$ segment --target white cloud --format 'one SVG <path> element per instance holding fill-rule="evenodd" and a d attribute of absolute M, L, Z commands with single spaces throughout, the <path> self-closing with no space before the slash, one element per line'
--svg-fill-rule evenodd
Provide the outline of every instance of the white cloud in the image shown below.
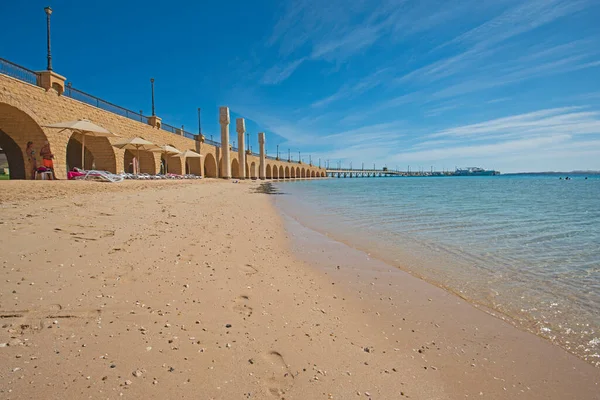
<path fill-rule="evenodd" d="M 287 79 L 300 65 L 304 61 L 304 57 L 291 62 L 284 66 L 276 65 L 266 71 L 261 81 L 264 84 L 270 85 L 277 84 Z"/>

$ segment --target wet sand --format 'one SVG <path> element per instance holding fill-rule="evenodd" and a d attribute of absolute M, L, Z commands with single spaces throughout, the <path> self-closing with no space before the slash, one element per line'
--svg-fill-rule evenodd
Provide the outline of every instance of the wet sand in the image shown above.
<path fill-rule="evenodd" d="M 355 251 L 283 220 L 271 203 L 274 191 L 255 182 L 201 181 L 173 182 L 125 182 L 117 184 L 78 182 L 0 182 L 0 238 L 2 245 L 0 300 L 0 394 L 7 399 L 44 398 L 71 398 L 332 399 L 367 398 L 457 399 L 461 398 L 588 399 L 600 398 L 600 371 L 534 335 L 525 333 L 444 291 Z"/>

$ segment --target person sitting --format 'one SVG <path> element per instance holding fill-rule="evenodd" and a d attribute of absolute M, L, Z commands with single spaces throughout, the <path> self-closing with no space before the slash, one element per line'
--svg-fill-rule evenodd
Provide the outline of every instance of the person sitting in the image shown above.
<path fill-rule="evenodd" d="M 56 179 L 55 177 L 53 164 L 53 160 L 54 156 L 51 151 L 49 142 L 47 140 L 44 142 L 44 146 L 40 149 L 40 155 L 42 158 L 43 166 L 52 172 L 52 180 Z"/>

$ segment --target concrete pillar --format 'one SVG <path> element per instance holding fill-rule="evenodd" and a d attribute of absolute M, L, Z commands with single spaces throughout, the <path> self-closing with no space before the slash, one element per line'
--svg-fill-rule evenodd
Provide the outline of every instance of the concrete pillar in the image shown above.
<path fill-rule="evenodd" d="M 260 151 L 259 177 L 260 179 L 264 180 L 266 177 L 266 164 L 265 143 L 265 133 L 261 131 L 258 135 Z"/>
<path fill-rule="evenodd" d="M 228 107 L 219 107 L 220 115 L 219 122 L 221 126 L 221 162 L 220 177 L 224 179 L 231 179 L 230 149 L 229 138 L 229 130 L 230 116 Z"/>
<path fill-rule="evenodd" d="M 37 81 L 38 85 L 47 90 L 53 89 L 60 95 L 64 94 L 65 84 L 66 78 L 52 71 L 41 71 L 37 73 L 38 77 Z"/>
<path fill-rule="evenodd" d="M 246 164 L 245 141 L 245 120 L 242 118 L 236 118 L 236 129 L 238 136 L 238 153 L 239 169 L 240 179 L 245 179 L 246 175 Z"/>

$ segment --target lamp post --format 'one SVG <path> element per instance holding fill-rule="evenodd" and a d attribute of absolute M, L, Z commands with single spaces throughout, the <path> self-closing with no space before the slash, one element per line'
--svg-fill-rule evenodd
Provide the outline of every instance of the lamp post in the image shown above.
<path fill-rule="evenodd" d="M 300 164 L 301 162 L 301 153 L 299 150 L 298 154 L 299 152 L 299 157 L 298 160 Z"/>
<path fill-rule="evenodd" d="M 198 108 L 198 132 L 200 136 L 202 134 L 201 127 L 201 108 Z"/>
<path fill-rule="evenodd" d="M 154 78 L 152 78 L 150 79 L 151 85 L 151 91 L 152 99 L 151 97 L 152 103 L 152 116 L 155 116 L 155 107 L 154 90 Z"/>
<path fill-rule="evenodd" d="M 276 157 L 278 161 L 279 159 L 279 145 L 277 145 L 277 156 Z"/>
<path fill-rule="evenodd" d="M 47 69 L 48 71 L 52 71 L 52 67 L 51 46 L 51 38 L 50 21 L 51 15 L 53 10 L 49 6 L 44 8 L 47 18 Z"/>
<path fill-rule="evenodd" d="M 288 149 L 288 162 L 290 162 L 291 158 L 291 153 L 289 147 Z"/>
<path fill-rule="evenodd" d="M 312 157 L 313 156 L 309 155 L 309 165 L 312 166 Z"/>

